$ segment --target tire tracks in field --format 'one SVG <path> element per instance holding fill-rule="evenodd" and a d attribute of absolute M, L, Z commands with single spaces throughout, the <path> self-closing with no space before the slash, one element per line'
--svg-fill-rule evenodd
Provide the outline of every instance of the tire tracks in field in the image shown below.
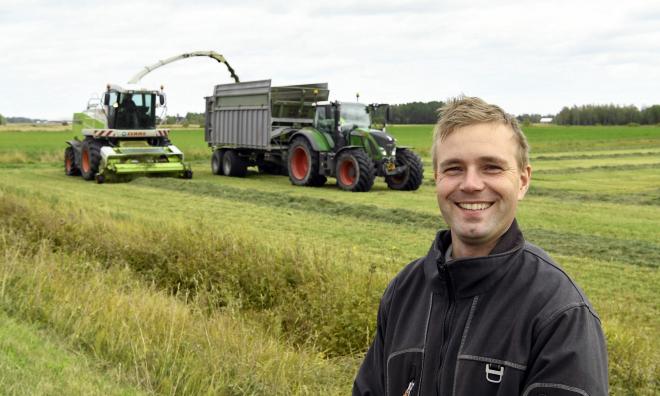
<path fill-rule="evenodd" d="M 353 203 L 349 204 L 321 198 L 289 195 L 285 193 L 243 189 L 204 182 L 194 182 L 168 179 L 164 181 L 158 179 L 140 178 L 132 182 L 132 184 L 148 187 L 187 193 L 202 196 L 209 196 L 231 201 L 246 202 L 260 206 L 292 209 L 313 213 L 318 213 L 355 219 L 376 221 L 390 224 L 405 225 L 434 230 L 444 227 L 439 215 L 435 216 L 407 209 L 398 208 L 394 209 L 382 208 L 375 205 Z M 609 237 L 585 234 L 561 232 L 538 228 L 524 230 L 527 239 L 552 253 L 578 256 L 612 262 L 616 262 L 648 267 L 658 267 L 660 263 L 660 244 L 638 240 L 625 240 Z"/>

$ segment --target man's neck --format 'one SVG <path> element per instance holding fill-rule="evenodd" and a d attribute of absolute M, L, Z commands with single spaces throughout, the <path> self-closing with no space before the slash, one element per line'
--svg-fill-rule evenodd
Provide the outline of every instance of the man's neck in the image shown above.
<path fill-rule="evenodd" d="M 492 243 L 484 245 L 469 245 L 464 243 L 456 238 L 452 238 L 452 258 L 456 259 L 466 257 L 474 257 L 487 256 L 493 249 L 497 243 L 499 239 L 492 242 Z"/>

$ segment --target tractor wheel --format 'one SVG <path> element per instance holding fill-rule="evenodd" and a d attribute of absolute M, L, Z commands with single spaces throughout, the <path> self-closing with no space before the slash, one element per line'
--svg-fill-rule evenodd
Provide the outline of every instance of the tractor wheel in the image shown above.
<path fill-rule="evenodd" d="M 244 177 L 247 172 L 247 166 L 243 160 L 239 156 L 235 151 L 231 150 L 226 150 L 222 156 L 222 170 L 225 176 Z"/>
<path fill-rule="evenodd" d="M 397 149 L 396 154 L 396 162 L 397 166 L 407 165 L 407 169 L 402 173 L 398 175 L 385 177 L 385 180 L 389 188 L 395 190 L 417 190 L 423 181 L 423 165 L 419 156 L 415 153 L 407 149 Z"/>
<path fill-rule="evenodd" d="M 303 186 L 323 186 L 327 180 L 325 176 L 319 174 L 319 159 L 318 152 L 315 151 L 307 139 L 303 137 L 296 137 L 293 141 L 288 150 L 288 174 L 292 184 Z"/>
<path fill-rule="evenodd" d="M 64 156 L 64 164 L 65 174 L 68 176 L 75 176 L 80 175 L 80 170 L 77 165 L 75 161 L 75 153 L 73 147 L 70 146 L 65 149 Z"/>
<path fill-rule="evenodd" d="M 372 161 L 362 149 L 350 149 L 341 153 L 338 157 L 336 164 L 336 176 L 339 187 L 346 191 L 359 192 L 367 192 L 372 188 L 375 177 L 375 169 Z"/>
<path fill-rule="evenodd" d="M 212 174 L 217 175 L 223 175 L 223 158 L 224 150 L 215 150 L 213 153 L 211 161 L 211 166 Z"/>
<path fill-rule="evenodd" d="M 91 139 L 87 139 L 82 142 L 81 157 L 81 165 L 80 167 L 82 175 L 85 180 L 93 180 L 96 174 L 98 173 L 101 160 L 101 154 L 100 154 L 102 143 Z"/>

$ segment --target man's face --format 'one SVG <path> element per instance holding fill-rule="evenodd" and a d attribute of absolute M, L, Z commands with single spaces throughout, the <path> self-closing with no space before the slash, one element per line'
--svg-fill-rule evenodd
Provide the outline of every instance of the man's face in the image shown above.
<path fill-rule="evenodd" d="M 528 188 L 531 176 L 531 167 L 520 170 L 517 161 L 518 144 L 510 127 L 499 123 L 482 123 L 456 129 L 443 141 L 437 145 L 437 171 L 435 175 L 437 199 L 443 217 L 451 229 L 453 244 L 474 249 L 487 248 L 486 254 L 494 247 L 497 241 L 509 227 L 515 216 L 518 200 L 523 198 Z"/>

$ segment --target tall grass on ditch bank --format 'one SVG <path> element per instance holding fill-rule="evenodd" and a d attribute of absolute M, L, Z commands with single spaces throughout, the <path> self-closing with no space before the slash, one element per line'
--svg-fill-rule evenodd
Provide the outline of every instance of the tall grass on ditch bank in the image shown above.
<path fill-rule="evenodd" d="M 253 316 L 269 327 L 271 332 L 292 342 L 330 356 L 352 355 L 365 349 L 373 336 L 375 311 L 380 297 L 391 274 L 382 271 L 366 257 L 352 255 L 351 251 L 320 251 L 285 239 L 280 246 L 265 244 L 253 235 L 214 233 L 212 227 L 201 224 L 178 225 L 173 222 L 156 222 L 139 224 L 101 212 L 71 208 L 67 202 L 55 203 L 27 197 L 15 197 L 7 193 L 0 196 L 0 225 L 16 230 L 27 240 L 35 244 L 45 240 L 60 250 L 83 253 L 100 261 L 123 263 L 160 289 L 195 295 L 198 301 L 206 301 L 209 314 L 219 309 L 238 310 Z"/>
<path fill-rule="evenodd" d="M 13 315 L 44 325 L 74 346 L 82 349 L 110 368 L 123 380 L 132 382 L 152 394 L 182 395 L 317 394 L 337 395 L 348 394 L 356 366 L 352 359 L 328 360 L 316 354 L 287 346 L 255 324 L 231 313 L 208 312 L 203 301 L 198 298 L 174 297 L 154 286 L 136 278 L 134 272 L 120 262 L 100 262 L 85 253 L 52 252 L 56 249 L 51 240 L 45 239 L 37 242 L 0 224 L 0 307 Z"/>

